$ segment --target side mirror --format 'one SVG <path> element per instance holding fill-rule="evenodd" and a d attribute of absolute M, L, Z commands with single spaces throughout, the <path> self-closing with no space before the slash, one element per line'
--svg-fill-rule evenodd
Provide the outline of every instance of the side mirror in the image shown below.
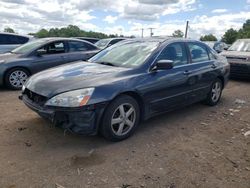
<path fill-rule="evenodd" d="M 155 65 L 152 70 L 168 70 L 173 68 L 174 64 L 175 63 L 171 60 L 159 60 Z"/>
<path fill-rule="evenodd" d="M 36 52 L 36 55 L 40 57 L 41 56 L 45 54 L 46 54 L 46 50 L 42 49 L 38 49 Z"/>

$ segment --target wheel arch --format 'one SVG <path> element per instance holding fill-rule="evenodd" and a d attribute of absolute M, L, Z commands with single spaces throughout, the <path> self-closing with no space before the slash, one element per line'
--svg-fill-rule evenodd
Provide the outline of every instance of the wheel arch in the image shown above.
<path fill-rule="evenodd" d="M 142 97 L 136 92 L 134 91 L 126 91 L 121 93 L 120 93 L 114 98 L 116 98 L 122 95 L 126 95 L 131 97 L 135 99 L 137 102 L 140 108 L 139 107 L 140 113 L 140 121 L 144 119 L 145 113 L 145 104 Z"/>
<path fill-rule="evenodd" d="M 225 81 L 223 76 L 218 76 L 217 78 L 221 80 L 222 84 L 222 89 L 224 89 Z"/>

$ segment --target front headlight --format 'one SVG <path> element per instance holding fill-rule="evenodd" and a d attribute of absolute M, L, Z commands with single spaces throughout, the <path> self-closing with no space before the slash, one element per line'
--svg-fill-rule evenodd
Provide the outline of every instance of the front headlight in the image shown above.
<path fill-rule="evenodd" d="M 83 106 L 87 104 L 94 91 L 94 88 L 85 88 L 87 89 L 83 89 L 66 92 L 53 97 L 47 101 L 45 105 L 49 106 L 66 107 L 79 107 Z"/>
<path fill-rule="evenodd" d="M 6 61 L 4 60 L 0 60 L 0 63 L 4 63 Z"/>

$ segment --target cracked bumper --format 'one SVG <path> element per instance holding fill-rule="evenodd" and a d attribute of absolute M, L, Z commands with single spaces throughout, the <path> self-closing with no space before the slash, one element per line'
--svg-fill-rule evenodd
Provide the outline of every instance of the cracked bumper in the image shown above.
<path fill-rule="evenodd" d="M 94 135 L 97 133 L 100 121 L 106 105 L 105 103 L 93 105 L 88 106 L 79 108 L 56 108 L 42 107 L 36 104 L 30 100 L 27 96 L 23 95 L 18 98 L 23 101 L 25 105 L 29 107 L 32 110 L 39 114 L 43 118 L 48 120 L 57 126 L 75 133 L 87 135 Z"/>

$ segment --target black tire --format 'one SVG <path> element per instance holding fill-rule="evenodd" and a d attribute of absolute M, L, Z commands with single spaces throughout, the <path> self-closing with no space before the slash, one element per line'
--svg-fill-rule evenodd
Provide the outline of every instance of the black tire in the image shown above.
<path fill-rule="evenodd" d="M 23 84 L 27 79 L 30 75 L 30 74 L 26 69 L 22 68 L 14 68 L 10 70 L 6 73 L 4 78 L 5 84 L 9 89 L 15 90 L 19 90 L 21 89 Z M 19 73 L 20 78 L 18 83 L 17 81 L 15 85 L 14 82 L 15 81 L 10 81 L 14 79 L 10 77 L 14 75 L 13 74 L 17 73 L 17 77 L 19 72 L 20 74 Z"/>
<path fill-rule="evenodd" d="M 131 136 L 135 131 L 139 123 L 140 119 L 140 113 L 139 106 L 136 100 L 133 98 L 129 96 L 125 95 L 121 95 L 115 99 L 109 104 L 104 113 L 102 121 L 100 128 L 100 132 L 102 136 L 103 136 L 107 139 L 115 142 L 123 140 Z M 122 135 L 118 135 L 119 133 L 119 129 L 122 123 L 124 124 L 122 130 L 124 127 L 124 132 L 120 134 L 124 134 Z M 124 109 L 124 117 L 119 116 L 120 112 L 120 107 Z M 126 125 L 126 120 L 123 119 L 126 119 L 130 121 L 130 122 L 134 122 L 133 126 Z M 116 120 L 119 118 L 121 122 L 116 124 L 112 124 L 112 120 Z M 134 110 L 128 118 L 127 116 L 128 112 Z M 115 118 L 115 116 L 118 116 L 118 117 Z"/>
<path fill-rule="evenodd" d="M 217 105 L 220 100 L 223 88 L 223 85 L 221 80 L 220 79 L 216 79 L 211 86 L 210 91 L 207 96 L 206 100 L 205 101 L 206 104 L 210 106 L 214 106 Z M 216 94 L 214 94 L 214 90 L 216 86 L 217 83 L 220 88 L 220 92 L 215 95 L 218 97 L 213 96 Z"/>

